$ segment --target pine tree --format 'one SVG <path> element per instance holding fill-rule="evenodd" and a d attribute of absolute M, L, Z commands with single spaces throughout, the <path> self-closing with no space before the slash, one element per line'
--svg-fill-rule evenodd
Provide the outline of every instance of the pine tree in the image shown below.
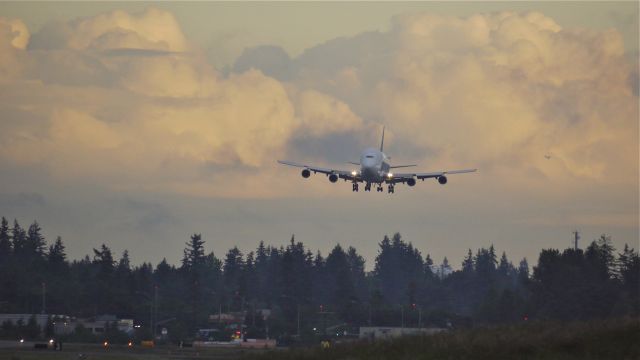
<path fill-rule="evenodd" d="M 65 247 L 60 236 L 58 236 L 54 244 L 50 246 L 48 254 L 48 261 L 52 266 L 57 267 L 64 265 L 66 261 Z"/>
<path fill-rule="evenodd" d="M 2 264 L 10 257 L 12 252 L 11 243 L 10 239 L 9 232 L 8 222 L 5 217 L 2 217 L 0 224 L 0 264 Z"/>
<path fill-rule="evenodd" d="M 183 269 L 192 271 L 196 268 L 203 264 L 205 256 L 204 249 L 204 242 L 202 239 L 201 234 L 193 234 L 190 239 L 190 241 L 186 243 L 186 247 L 183 252 L 182 267 Z"/>
<path fill-rule="evenodd" d="M 12 245 L 14 254 L 18 259 L 23 260 L 25 256 L 26 250 L 26 232 L 22 229 L 17 220 L 14 220 L 14 224 L 12 230 Z"/>
<path fill-rule="evenodd" d="M 36 220 L 30 226 L 27 233 L 26 250 L 30 256 L 42 257 L 45 255 L 46 243 L 44 237 L 41 233 L 41 229 Z"/>
<path fill-rule="evenodd" d="M 131 269 L 130 262 L 129 253 L 127 249 L 125 249 L 118 263 L 118 270 L 124 272 L 129 272 Z"/>
<path fill-rule="evenodd" d="M 462 263 L 462 271 L 468 273 L 473 272 L 474 268 L 474 260 L 473 255 L 471 249 L 468 249 L 468 253 Z"/>
<path fill-rule="evenodd" d="M 510 265 L 506 255 L 506 252 L 503 251 L 502 255 L 500 259 L 498 267 L 498 271 L 501 275 L 505 276 L 509 275 Z"/>
<path fill-rule="evenodd" d="M 521 281 L 525 281 L 528 280 L 529 276 L 529 267 L 528 262 L 526 258 L 524 258 L 520 261 L 518 269 L 518 275 Z"/>
<path fill-rule="evenodd" d="M 100 250 L 93 248 L 94 254 L 94 258 L 93 263 L 97 265 L 99 269 L 99 273 L 104 277 L 111 275 L 114 271 L 115 263 L 111 250 L 103 243 Z"/>

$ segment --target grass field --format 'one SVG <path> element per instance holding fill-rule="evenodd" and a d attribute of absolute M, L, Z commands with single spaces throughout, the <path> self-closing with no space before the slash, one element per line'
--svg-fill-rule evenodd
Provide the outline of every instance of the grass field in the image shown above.
<path fill-rule="evenodd" d="M 70 344 L 64 343 L 63 351 L 43 350 L 36 350 L 30 347 L 21 349 L 0 348 L 0 360 L 77 360 L 81 359 L 92 360 L 151 360 L 202 359 L 222 360 L 225 359 L 236 359 L 243 356 L 264 352 L 264 350 L 256 349 L 224 348 L 189 348 L 179 349 L 175 346 L 164 346 L 153 348 L 130 347 L 114 345 L 106 349 L 99 345 L 87 344 Z"/>
<path fill-rule="evenodd" d="M 493 360 L 508 359 L 538 359 L 579 360 L 596 359 L 635 360 L 640 359 L 640 318 L 626 318 L 578 323 L 545 322 L 506 326 L 460 330 L 428 336 L 415 336 L 383 341 L 368 342 L 364 341 L 334 345 L 330 349 L 310 348 L 265 350 L 232 348 L 191 348 L 179 349 L 174 346 L 157 347 L 152 349 L 137 347 L 115 346 L 105 349 L 99 345 L 75 344 L 65 344 L 62 352 L 46 350 L 0 348 L 0 360 L 73 360 L 78 359 L 107 360 L 216 359 L 268 360 L 273 359 L 291 360 L 360 359 L 374 360 L 465 359 Z"/>
<path fill-rule="evenodd" d="M 565 324 L 557 322 L 529 323 L 516 326 L 506 326 L 455 331 L 428 336 L 405 337 L 387 341 L 363 342 L 336 345 L 329 349 L 299 349 L 281 352 L 268 352 L 246 356 L 244 360 L 259 360 L 280 359 L 284 360 L 347 359 L 351 360 L 360 359 L 374 360 L 465 359 L 494 360 L 505 359 L 533 359 L 584 360 L 589 359 L 636 360 L 640 359 L 640 319 L 636 318 Z"/>

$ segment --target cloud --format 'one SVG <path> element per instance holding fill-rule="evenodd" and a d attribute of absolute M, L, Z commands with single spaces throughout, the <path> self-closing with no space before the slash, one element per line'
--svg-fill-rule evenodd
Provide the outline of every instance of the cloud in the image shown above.
<path fill-rule="evenodd" d="M 141 12 L 132 14 L 118 10 L 91 17 L 77 19 L 70 22 L 58 22 L 50 23 L 33 36 L 31 49 L 48 49 L 95 50 L 134 49 L 159 50 L 181 52 L 188 51 L 190 47 L 177 21 L 172 13 L 151 7 Z"/>
<path fill-rule="evenodd" d="M 410 13 L 394 17 L 390 31 L 365 33 L 349 38 L 339 38 L 307 50 L 300 56 L 291 60 L 294 73 L 281 76 L 299 88 L 319 90 L 344 102 L 363 120 L 386 123 L 399 140 L 411 147 L 424 149 L 424 156 L 408 160 L 426 162 L 439 166 L 478 166 L 492 174 L 513 178 L 514 182 L 561 180 L 567 185 L 582 180 L 609 182 L 611 173 L 629 186 L 637 183 L 638 164 L 637 83 L 637 73 L 626 56 L 621 34 L 614 29 L 600 30 L 563 28 L 551 18 L 537 12 L 522 13 L 502 12 L 461 17 L 421 13 Z M 262 53 L 247 50 L 244 54 L 255 54 L 257 60 L 252 65 L 248 55 L 241 58 L 244 67 L 262 68 Z M 543 155 L 549 152 L 555 153 L 555 162 L 545 161 Z"/>
<path fill-rule="evenodd" d="M 28 120 L 10 119 L 0 125 L 5 131 L 0 136 L 3 161 L 24 166 L 45 167 L 53 178 L 64 181 L 97 183 L 111 189 L 137 189 L 223 196 L 242 194 L 246 196 L 264 196 L 276 181 L 275 159 L 285 154 L 293 137 L 302 132 L 312 139 L 352 132 L 364 125 L 346 104 L 318 91 L 298 91 L 250 67 L 223 77 L 208 63 L 201 49 L 189 44 L 171 13 L 151 8 L 134 14 L 117 11 L 63 23 L 50 24 L 32 36 L 33 40 L 25 49 L 14 49 L 31 61 L 23 76 L 14 80 L 4 95 L 3 110 Z M 19 63 L 6 63 L 14 72 Z M 246 169 L 253 169 L 253 176 L 246 176 Z M 236 177 L 247 178 L 229 182 Z"/>
<path fill-rule="evenodd" d="M 538 186 L 552 178 L 566 189 L 575 181 L 609 182 L 614 172 L 618 183 L 634 184 L 637 178 L 637 130 L 637 93 L 630 84 L 635 72 L 626 59 L 620 34 L 614 30 L 563 29 L 552 19 L 540 13 L 495 13 L 460 17 L 417 13 L 394 16 L 389 32 L 375 31 L 329 41 L 309 49 L 293 60 L 278 46 L 261 46 L 244 50 L 230 73 L 223 75 L 208 63 L 203 50 L 188 42 L 172 13 L 152 8 L 133 14 L 117 11 L 46 26 L 29 38 L 27 29 L 18 22 L 6 22 L 5 29 L 17 28 L 4 37 L 4 44 L 11 47 L 14 60 L 2 62 L 9 73 L 21 73 L 4 92 L 3 110 L 31 120 L 4 122 L 1 136 L 4 161 L 47 167 L 54 178 L 92 181 L 120 189 L 147 189 L 186 192 L 191 194 L 263 196 L 278 194 L 282 187 L 273 159 L 283 157 L 301 161 L 326 161 L 334 166 L 357 158 L 360 147 L 377 145 L 381 123 L 388 125 L 388 151 L 407 158 L 394 157 L 394 161 L 424 163 L 432 169 L 477 166 L 509 187 L 524 183 Z M 551 162 L 543 157 L 548 152 L 554 155 Z"/>
<path fill-rule="evenodd" d="M 18 19 L 9 19 L 0 17 L 0 81 L 15 78 L 20 76 L 23 70 L 25 64 L 26 58 L 24 51 L 29 41 L 30 34 L 24 22 Z"/>

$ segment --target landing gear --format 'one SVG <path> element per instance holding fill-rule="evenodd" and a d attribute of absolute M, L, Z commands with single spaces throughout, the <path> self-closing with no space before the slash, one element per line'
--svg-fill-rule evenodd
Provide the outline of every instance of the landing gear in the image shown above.
<path fill-rule="evenodd" d="M 371 185 L 370 183 L 366 183 L 365 187 L 365 191 L 370 192 L 371 190 Z"/>
<path fill-rule="evenodd" d="M 354 192 L 358 192 L 359 188 L 358 183 L 354 182 L 352 186 L 352 191 Z"/>
<path fill-rule="evenodd" d="M 381 184 L 379 184 L 376 190 L 378 192 L 383 192 L 383 188 Z"/>
<path fill-rule="evenodd" d="M 392 184 L 391 183 L 388 187 L 388 193 L 390 194 L 394 193 L 394 185 Z"/>

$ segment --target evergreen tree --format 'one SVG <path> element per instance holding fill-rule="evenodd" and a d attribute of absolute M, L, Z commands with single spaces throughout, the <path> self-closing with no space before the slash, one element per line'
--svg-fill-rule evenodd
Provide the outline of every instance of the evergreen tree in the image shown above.
<path fill-rule="evenodd" d="M 48 254 L 48 261 L 51 266 L 56 269 L 61 269 L 59 268 L 66 265 L 66 258 L 65 247 L 60 236 L 58 236 L 54 244 L 50 246 Z"/>
<path fill-rule="evenodd" d="M 0 224 L 0 265 L 7 261 L 12 254 L 11 242 L 10 240 L 8 222 L 5 217 L 2 217 Z"/>
<path fill-rule="evenodd" d="M 503 251 L 502 255 L 500 259 L 498 267 L 498 271 L 501 275 L 505 276 L 509 275 L 510 265 L 506 255 L 506 252 Z"/>
<path fill-rule="evenodd" d="M 524 258 L 520 261 L 518 269 L 518 275 L 521 281 L 523 282 L 529 279 L 529 267 L 528 262 L 526 258 Z"/>
<path fill-rule="evenodd" d="M 243 253 L 235 246 L 227 252 L 223 265 L 223 276 L 225 285 L 232 297 L 236 297 L 235 301 L 239 305 L 240 298 L 246 294 L 240 292 L 243 287 L 240 282 L 244 268 Z"/>
<path fill-rule="evenodd" d="M 462 263 L 462 271 L 468 273 L 469 273 L 473 272 L 474 268 L 474 260 L 473 255 L 471 249 L 468 249 L 468 253 Z"/>
<path fill-rule="evenodd" d="M 36 220 L 30 226 L 28 230 L 26 239 L 25 248 L 29 256 L 38 257 L 43 257 L 45 253 L 46 243 L 44 237 L 41 233 L 41 229 Z"/>
<path fill-rule="evenodd" d="M 22 229 L 17 220 L 14 220 L 14 224 L 12 230 L 12 245 L 14 254 L 17 258 L 22 260 L 25 258 L 26 250 L 26 232 Z"/>
<path fill-rule="evenodd" d="M 193 271 L 201 265 L 204 261 L 205 256 L 204 249 L 204 242 L 202 239 L 201 234 L 194 234 L 190 237 L 190 241 L 186 243 L 186 247 L 183 252 L 182 267 L 185 270 L 189 271 Z"/>
<path fill-rule="evenodd" d="M 129 253 L 127 249 L 125 249 L 118 263 L 118 270 L 125 273 L 130 271 L 131 269 L 130 262 Z"/>

